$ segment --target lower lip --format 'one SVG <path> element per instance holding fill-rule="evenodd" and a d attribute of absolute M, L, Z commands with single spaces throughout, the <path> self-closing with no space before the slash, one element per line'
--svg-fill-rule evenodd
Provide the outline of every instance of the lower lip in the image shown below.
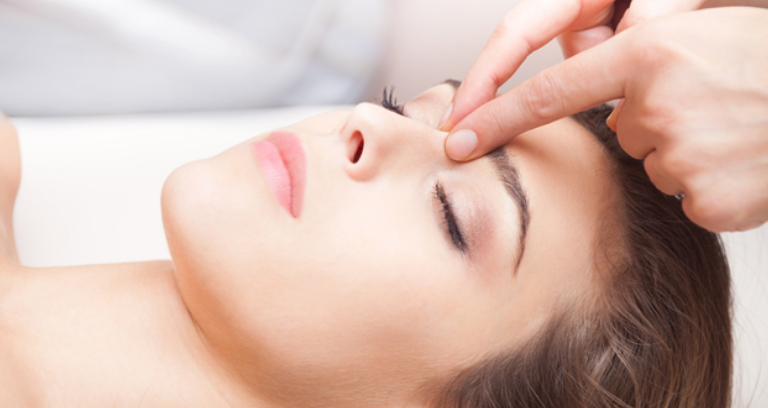
<path fill-rule="evenodd" d="M 265 140 L 254 142 L 252 147 L 263 174 L 279 203 L 285 210 L 295 218 L 299 217 L 302 207 L 306 175 L 306 159 L 304 150 L 300 140 L 294 133 L 282 131 L 270 134 Z"/>

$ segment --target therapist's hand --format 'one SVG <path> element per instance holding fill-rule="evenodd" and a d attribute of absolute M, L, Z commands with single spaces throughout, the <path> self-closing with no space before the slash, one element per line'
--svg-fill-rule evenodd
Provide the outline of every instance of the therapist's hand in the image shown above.
<path fill-rule="evenodd" d="M 473 112 L 455 127 L 453 131 L 473 130 L 480 143 L 466 158 L 475 158 L 525 131 L 613 99 L 625 98 L 609 120 L 623 149 L 634 158 L 645 160 L 645 168 L 652 182 L 663 192 L 671 195 L 684 194 L 683 209 L 692 221 L 712 231 L 748 230 L 768 220 L 768 51 L 765 41 L 768 36 L 768 10 L 732 7 L 673 14 L 642 23 L 535 76 Z M 450 138 L 445 148 L 451 151 Z"/>
<path fill-rule="evenodd" d="M 565 56 L 569 57 L 611 38 L 614 34 L 643 21 L 674 12 L 687 11 L 699 8 L 705 0 L 632 0 L 587 0 L 522 0 L 503 18 L 464 80 L 443 120 L 442 130 L 450 130 L 468 114 L 495 97 L 497 90 L 513 75 L 528 56 L 558 36 Z"/>

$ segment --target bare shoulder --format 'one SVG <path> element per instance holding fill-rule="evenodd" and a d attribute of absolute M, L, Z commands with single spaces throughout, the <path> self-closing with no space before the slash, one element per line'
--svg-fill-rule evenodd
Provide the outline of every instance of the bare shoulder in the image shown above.
<path fill-rule="evenodd" d="M 12 196 L 14 199 L 19 186 L 21 171 L 21 165 L 18 139 L 15 127 L 9 119 L 0 113 L 0 190 L 3 194 L 3 204 L 7 204 L 7 196 Z"/>
<path fill-rule="evenodd" d="M 20 182 L 21 172 L 21 164 L 18 139 L 15 128 L 9 119 L 0 113 L 0 257 L 10 258 L 15 261 L 17 257 L 13 235 L 12 220 L 13 209 Z"/>
<path fill-rule="evenodd" d="M 17 265 L 12 265 L 0 258 L 0 407 L 27 407 L 38 406 L 33 403 L 32 396 L 26 386 L 27 382 L 21 373 L 26 364 L 18 346 L 19 342 L 16 337 L 15 321 L 23 320 L 23 316 L 18 316 L 14 311 L 20 308 L 8 307 L 13 301 L 15 288 L 19 281 L 18 277 L 23 275 L 18 273 L 21 267 Z"/>

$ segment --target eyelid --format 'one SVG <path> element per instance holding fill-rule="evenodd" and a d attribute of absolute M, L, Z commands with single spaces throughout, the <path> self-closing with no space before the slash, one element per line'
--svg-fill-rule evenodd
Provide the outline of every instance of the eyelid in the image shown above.
<path fill-rule="evenodd" d="M 384 88 L 382 92 L 382 98 L 379 102 L 380 105 L 386 109 L 398 114 L 402 116 L 406 116 L 403 110 L 403 105 L 397 103 L 397 100 L 394 96 L 394 86 L 390 86 L 389 88 Z"/>
<path fill-rule="evenodd" d="M 460 220 L 456 216 L 451 201 L 450 196 L 446 194 L 442 186 L 439 182 L 436 182 L 435 187 L 435 197 L 439 200 L 443 214 L 443 219 L 446 226 L 447 232 L 453 244 L 460 252 L 465 253 L 469 250 L 468 244 L 462 229 Z"/>

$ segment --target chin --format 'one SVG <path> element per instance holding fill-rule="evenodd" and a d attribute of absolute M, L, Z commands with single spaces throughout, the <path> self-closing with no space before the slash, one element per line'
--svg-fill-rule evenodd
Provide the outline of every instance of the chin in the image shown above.
<path fill-rule="evenodd" d="M 193 257 L 195 264 L 218 263 L 220 259 L 226 259 L 239 254 L 246 242 L 252 244 L 274 240 L 270 235 L 280 231 L 275 224 L 275 215 L 284 215 L 271 196 L 266 183 L 259 178 L 255 161 L 241 145 L 236 147 L 214 157 L 189 163 L 173 171 L 164 183 L 161 200 L 163 222 L 167 241 L 174 262 L 181 263 L 182 259 Z"/>
<path fill-rule="evenodd" d="M 187 164 L 177 169 L 167 178 L 162 191 L 162 214 L 166 238 L 174 265 L 176 280 L 184 302 L 197 323 L 213 342 L 227 343 L 241 339 L 254 339 L 258 330 L 256 311 L 264 311 L 265 293 L 259 293 L 276 273 L 260 268 L 265 264 L 277 264 L 281 260 L 270 259 L 281 255 L 278 249 L 289 237 L 290 232 L 279 223 L 288 216 L 269 193 L 265 182 L 260 182 L 255 162 L 236 148 L 215 157 Z M 220 344 L 223 349 L 243 349 L 246 345 Z"/>
<path fill-rule="evenodd" d="M 174 266 L 176 278 L 185 304 L 195 316 L 203 310 L 196 310 L 198 305 L 208 305 L 213 294 L 200 289 L 212 286 L 211 277 L 207 271 L 212 260 L 208 257 L 199 256 L 207 253 L 216 252 L 217 242 L 207 239 L 216 235 L 216 230 L 219 226 L 220 208 L 218 202 L 222 197 L 221 175 L 217 174 L 209 162 L 204 160 L 189 163 L 173 171 L 164 184 L 161 197 L 162 217 L 167 242 Z"/>

